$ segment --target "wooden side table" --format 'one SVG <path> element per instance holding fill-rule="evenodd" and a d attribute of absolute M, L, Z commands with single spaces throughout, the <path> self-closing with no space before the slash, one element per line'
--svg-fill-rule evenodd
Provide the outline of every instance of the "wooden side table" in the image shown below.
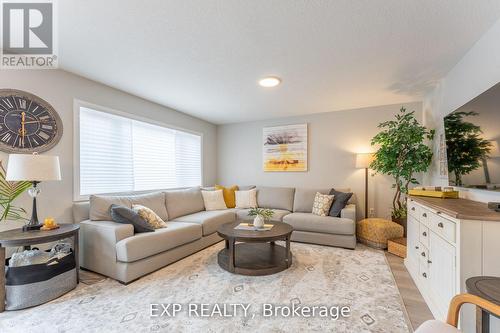
<path fill-rule="evenodd" d="M 485 299 L 495 304 L 500 305 L 500 277 L 479 276 L 477 277 L 473 277 L 466 280 L 466 288 L 468 293 L 472 294 Z M 495 315 L 477 307 L 476 318 L 476 331 L 484 333 L 490 333 L 490 315 Z"/>
<path fill-rule="evenodd" d="M 25 249 L 29 249 L 31 245 L 41 244 L 59 240 L 70 237 L 73 237 L 73 245 L 76 264 L 76 274 L 77 284 L 79 281 L 79 240 L 78 233 L 80 228 L 78 224 L 61 224 L 59 228 L 48 231 L 36 230 L 24 231 L 21 229 L 16 229 L 0 232 L 0 312 L 5 311 L 5 247 L 13 247 L 24 246 Z"/>

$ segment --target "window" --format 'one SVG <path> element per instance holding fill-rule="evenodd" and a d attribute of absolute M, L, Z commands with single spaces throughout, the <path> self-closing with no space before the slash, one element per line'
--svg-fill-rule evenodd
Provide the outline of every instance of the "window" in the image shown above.
<path fill-rule="evenodd" d="M 79 197 L 92 194 L 155 190 L 162 189 L 197 186 L 201 185 L 201 136 L 178 130 L 156 125 L 115 114 L 96 110 L 88 107 L 79 106 L 78 110 L 79 114 Z"/>

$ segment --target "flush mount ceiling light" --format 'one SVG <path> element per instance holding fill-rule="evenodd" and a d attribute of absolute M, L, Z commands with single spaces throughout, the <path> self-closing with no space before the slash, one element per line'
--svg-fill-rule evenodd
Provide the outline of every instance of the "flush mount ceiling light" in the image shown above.
<path fill-rule="evenodd" d="M 265 87 L 273 87 L 277 86 L 281 83 L 281 79 L 277 77 L 267 77 L 263 78 L 258 82 L 260 86 Z"/>

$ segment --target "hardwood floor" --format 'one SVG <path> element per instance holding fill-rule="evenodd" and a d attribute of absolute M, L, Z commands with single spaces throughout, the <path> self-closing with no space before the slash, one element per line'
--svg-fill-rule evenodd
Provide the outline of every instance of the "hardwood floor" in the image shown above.
<path fill-rule="evenodd" d="M 395 279 L 407 311 L 410 322 L 414 330 L 418 328 L 424 321 L 434 318 L 412 279 L 403 263 L 403 259 L 390 253 L 385 252 L 386 257 Z"/>

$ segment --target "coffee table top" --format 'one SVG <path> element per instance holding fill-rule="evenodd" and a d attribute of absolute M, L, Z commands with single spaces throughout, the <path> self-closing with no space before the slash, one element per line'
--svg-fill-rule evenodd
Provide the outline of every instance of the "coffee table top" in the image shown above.
<path fill-rule="evenodd" d="M 266 224 L 273 224 L 273 228 L 264 231 L 233 229 L 241 223 L 249 223 L 249 220 L 237 220 L 236 222 L 228 223 L 222 225 L 217 229 L 218 235 L 225 239 L 233 239 L 237 241 L 252 242 L 252 241 L 259 242 L 263 242 L 283 239 L 289 235 L 293 232 L 293 228 L 288 224 L 280 222 L 266 222 Z"/>

